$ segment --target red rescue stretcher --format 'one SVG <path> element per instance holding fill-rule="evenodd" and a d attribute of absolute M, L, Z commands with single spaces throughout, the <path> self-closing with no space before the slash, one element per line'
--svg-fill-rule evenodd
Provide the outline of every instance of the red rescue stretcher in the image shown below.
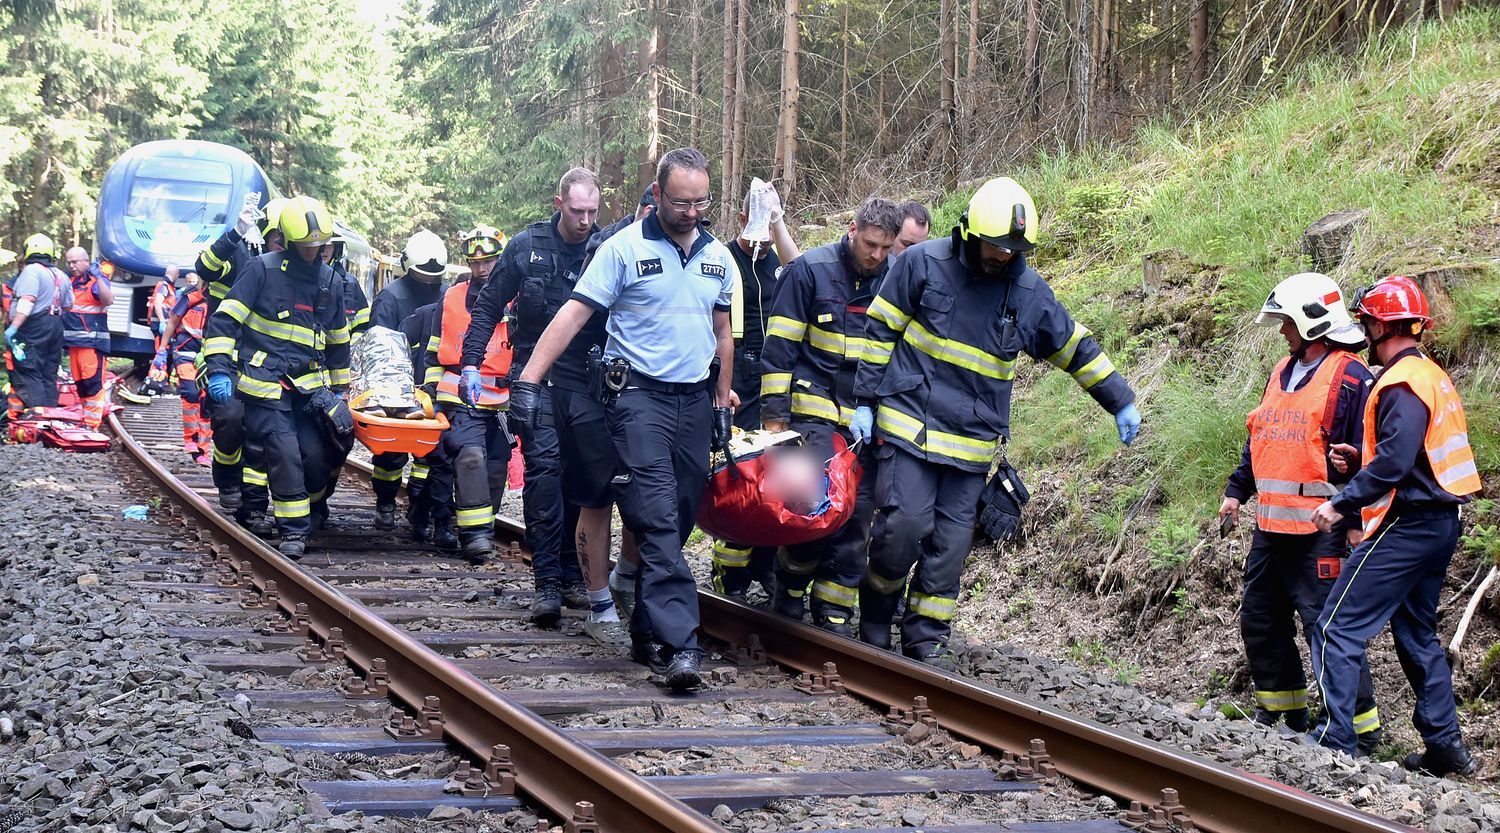
<path fill-rule="evenodd" d="M 861 471 L 857 455 L 848 448 L 842 437 L 834 435 L 835 454 L 824 466 L 828 482 L 829 508 L 816 515 L 801 514 L 789 509 L 765 487 L 767 451 L 772 445 L 747 454 L 731 456 L 713 469 L 698 513 L 698 524 L 705 532 L 719 539 L 750 546 L 779 546 L 804 543 L 825 537 L 840 529 L 853 513 Z"/>
<path fill-rule="evenodd" d="M 48 447 L 75 452 L 109 451 L 111 441 L 107 435 L 84 427 L 82 408 L 75 406 L 64 408 L 41 407 L 27 410 L 22 417 L 7 421 L 6 426 L 6 440 L 13 443 L 40 443 Z"/>

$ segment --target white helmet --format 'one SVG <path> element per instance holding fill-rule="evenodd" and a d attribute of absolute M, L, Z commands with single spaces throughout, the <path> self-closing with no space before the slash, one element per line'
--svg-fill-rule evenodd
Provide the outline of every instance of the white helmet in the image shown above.
<path fill-rule="evenodd" d="M 403 249 L 400 261 L 400 266 L 404 273 L 429 277 L 440 278 L 446 273 L 448 256 L 445 244 L 437 234 L 424 228 L 412 235 Z"/>
<path fill-rule="evenodd" d="M 1291 276 L 1278 283 L 1268 297 L 1254 323 L 1262 325 L 1279 326 L 1284 318 L 1292 321 L 1302 339 L 1312 342 L 1325 338 L 1340 344 L 1355 346 L 1365 343 L 1363 332 L 1349 317 L 1338 286 L 1330 277 L 1319 273 L 1307 272 Z"/>

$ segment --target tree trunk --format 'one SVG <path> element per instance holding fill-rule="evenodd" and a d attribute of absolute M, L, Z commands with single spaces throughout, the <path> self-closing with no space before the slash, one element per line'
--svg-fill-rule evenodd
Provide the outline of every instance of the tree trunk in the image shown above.
<path fill-rule="evenodd" d="M 736 38 L 736 94 L 734 112 L 733 168 L 734 173 L 729 196 L 734 204 L 737 211 L 744 193 L 745 181 L 745 163 L 748 127 L 746 113 L 749 94 L 748 81 L 749 0 L 739 0 L 737 7 Z"/>
<path fill-rule="evenodd" d="M 1076 0 L 1077 6 L 1074 24 L 1076 53 L 1074 67 L 1076 96 L 1075 100 L 1077 121 L 1075 133 L 1075 144 L 1081 148 L 1087 144 L 1091 135 L 1092 114 L 1091 109 L 1094 72 L 1094 53 L 1091 42 L 1092 36 L 1093 0 Z"/>
<path fill-rule="evenodd" d="M 969 7 L 968 43 L 966 77 L 972 81 L 977 72 L 978 64 L 980 38 L 979 34 L 980 20 L 980 7 L 979 0 L 970 0 Z"/>
<path fill-rule="evenodd" d="M 1024 73 L 1025 83 L 1024 96 L 1026 116 L 1030 122 L 1035 123 L 1041 116 L 1041 64 L 1040 57 L 1041 17 L 1041 0 L 1027 0 L 1026 9 L 1024 61 Z"/>
<path fill-rule="evenodd" d="M 722 195 L 720 213 L 721 228 L 732 226 L 734 207 L 732 198 L 734 177 L 733 162 L 734 135 L 736 130 L 735 115 L 735 103 L 738 93 L 736 84 L 737 52 L 737 38 L 738 6 L 746 0 L 725 0 L 723 28 L 723 51 L 724 55 L 721 103 L 721 145 L 720 149 L 721 183 L 720 194 Z"/>
<path fill-rule="evenodd" d="M 647 46 L 640 52 L 640 66 L 642 74 L 647 78 L 648 98 L 645 116 L 646 140 L 641 149 L 638 171 L 638 190 L 643 190 L 654 178 L 657 161 L 663 153 L 663 99 L 666 87 L 663 81 L 663 72 L 666 55 L 663 22 L 667 0 L 644 0 L 649 20 L 650 32 Z"/>
<path fill-rule="evenodd" d="M 1207 74 L 1207 41 L 1209 17 L 1208 0 L 1196 0 L 1196 4 L 1192 10 L 1189 21 L 1189 47 L 1191 70 L 1191 83 L 1195 89 L 1199 88 L 1205 83 Z"/>
<path fill-rule="evenodd" d="M 690 0 L 690 64 L 688 90 L 689 108 L 688 144 L 692 147 L 701 149 L 701 112 L 702 84 L 701 51 L 699 47 L 702 36 L 702 17 L 700 5 L 701 0 Z"/>
<path fill-rule="evenodd" d="M 797 182 L 797 160 L 798 124 L 800 97 L 800 70 L 799 66 L 800 34 L 800 0 L 785 0 L 784 4 L 782 72 L 781 77 L 781 110 L 777 146 L 775 168 L 783 186 L 782 199 L 787 201 L 795 191 Z"/>
<path fill-rule="evenodd" d="M 956 41 L 954 29 L 956 18 L 954 0 L 940 0 L 939 40 L 940 94 L 940 154 L 942 175 L 945 184 L 951 191 L 957 180 L 957 114 L 955 77 L 957 66 Z"/>
<path fill-rule="evenodd" d="M 840 133 L 839 152 L 839 168 L 841 180 L 847 182 L 849 157 L 848 134 L 850 81 L 849 64 L 849 41 L 850 37 L 849 12 L 853 0 L 844 0 L 841 37 L 842 43 L 841 78 L 841 87 L 839 107 Z"/>
<path fill-rule="evenodd" d="M 602 181 L 613 188 L 608 205 L 612 217 L 623 216 L 639 194 L 639 190 L 632 193 L 625 174 L 626 162 L 625 149 L 619 139 L 620 115 L 617 108 L 621 106 L 627 91 L 625 72 L 625 44 L 610 39 L 601 52 L 601 100 L 599 122 L 601 156 L 600 173 Z"/>

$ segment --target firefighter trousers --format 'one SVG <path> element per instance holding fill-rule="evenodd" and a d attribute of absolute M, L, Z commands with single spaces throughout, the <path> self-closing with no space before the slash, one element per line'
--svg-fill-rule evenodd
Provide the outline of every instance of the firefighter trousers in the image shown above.
<path fill-rule="evenodd" d="M 12 391 L 9 407 L 11 416 L 16 416 L 23 408 L 56 407 L 58 403 L 57 375 L 63 349 L 63 329 L 61 317 L 39 309 L 29 316 L 18 330 L 15 340 L 23 345 L 24 358 L 15 357 L 13 350 L 9 375 Z"/>
<path fill-rule="evenodd" d="M 830 616 L 847 622 L 857 601 L 861 580 L 866 572 L 871 523 L 874 515 L 875 499 L 874 455 L 866 446 L 861 447 L 860 459 L 863 470 L 857 491 L 854 512 L 844 525 L 827 537 L 810 542 L 786 547 L 778 560 L 776 575 L 780 587 L 794 594 L 804 592 L 811 581 L 811 608 L 815 622 Z M 826 462 L 834 456 L 834 433 L 839 433 L 850 445 L 853 441 L 846 431 L 820 421 L 792 422 L 791 428 L 801 434 L 806 445 Z"/>
<path fill-rule="evenodd" d="M 401 485 L 401 481 L 409 456 L 406 452 L 380 452 L 372 455 L 372 485 L 377 505 L 394 505 Z"/>
<path fill-rule="evenodd" d="M 659 644 L 667 657 L 680 650 L 698 650 L 697 630 L 700 622 L 695 580 L 681 550 L 694 526 L 708 474 L 712 406 L 708 391 L 670 392 L 631 387 L 621 392 L 609 411 L 609 426 L 615 449 L 627 479 L 620 489 L 618 505 L 624 525 L 636 538 L 641 562 L 636 581 L 637 601 L 629 628 L 636 645 Z"/>
<path fill-rule="evenodd" d="M 213 441 L 212 476 L 216 488 L 221 491 L 239 490 L 243 505 L 234 515 L 242 523 L 256 515 L 264 515 L 269 508 L 269 491 L 265 448 L 259 440 L 247 437 L 247 429 L 245 425 L 246 404 L 236 397 L 220 404 L 205 396 L 200 398 L 200 414 L 207 417 Z"/>
<path fill-rule="evenodd" d="M 874 496 L 875 512 L 868 566 L 860 588 L 861 631 L 891 624 L 910 570 L 915 566 L 909 585 L 906 614 L 901 624 L 903 652 L 912 657 L 927 656 L 946 647 L 956 609 L 962 571 L 973 538 L 979 497 L 984 485 L 985 475 L 923 460 L 887 442 L 875 449 Z"/>
<path fill-rule="evenodd" d="M 1344 533 L 1283 534 L 1256 530 L 1245 564 L 1240 623 L 1258 708 L 1276 715 L 1286 715 L 1289 726 L 1305 726 L 1308 706 L 1308 684 L 1296 639 L 1297 627 L 1293 617 L 1299 618 L 1309 651 L 1315 644 L 1315 625 L 1345 560 Z M 1368 664 L 1361 654 L 1354 722 L 1357 734 L 1365 734 L 1380 728 Z"/>
<path fill-rule="evenodd" d="M 472 408 L 459 405 L 446 410 L 450 425 L 443 438 L 444 457 L 452 463 L 440 477 L 442 485 L 450 484 L 458 534 L 466 540 L 480 536 L 491 536 L 495 512 L 505 488 L 505 475 L 511 452 L 511 441 L 503 423 L 503 414 L 497 411 Z"/>
<path fill-rule="evenodd" d="M 1439 595 L 1461 532 L 1457 506 L 1433 511 L 1390 511 L 1374 534 L 1355 548 L 1330 592 L 1315 629 L 1312 662 L 1324 700 L 1327 718 L 1317 738 L 1323 745 L 1352 754 L 1357 750 L 1354 722 L 1364 644 L 1389 622 L 1398 658 L 1416 697 L 1412 723 L 1429 746 L 1462 744 L 1450 668 L 1436 630 Z"/>
<path fill-rule="evenodd" d="M 555 414 L 553 387 L 543 384 L 539 401 L 539 417 L 536 425 L 527 428 L 522 436 L 521 451 L 524 463 L 523 514 L 526 525 L 526 541 L 533 554 L 532 567 L 535 584 L 538 588 L 550 583 L 574 583 L 582 580 L 572 534 L 577 516 L 575 511 L 569 519 L 564 503 L 560 430 Z"/>
<path fill-rule="evenodd" d="M 272 506 L 277 523 L 285 535 L 309 536 L 312 530 L 310 494 L 326 495 L 330 468 L 329 461 L 338 453 L 329 447 L 323 433 L 320 414 L 303 411 L 300 397 L 286 391 L 289 408 L 281 409 L 253 402 L 244 402 L 244 424 L 247 438 L 265 450 Z"/>
<path fill-rule="evenodd" d="M 68 347 L 69 369 L 75 384 L 75 389 L 84 418 L 85 427 L 98 430 L 105 415 L 107 405 L 103 389 L 106 355 L 93 347 Z"/>

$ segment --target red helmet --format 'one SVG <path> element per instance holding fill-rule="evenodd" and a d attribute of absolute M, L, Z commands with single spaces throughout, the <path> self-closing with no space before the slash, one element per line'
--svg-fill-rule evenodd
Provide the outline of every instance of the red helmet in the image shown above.
<path fill-rule="evenodd" d="M 1353 298 L 1353 312 L 1358 316 L 1365 316 L 1382 321 L 1418 320 L 1430 324 L 1432 320 L 1427 300 L 1415 281 L 1406 276 L 1397 275 L 1384 278 L 1372 285 L 1358 291 Z"/>

